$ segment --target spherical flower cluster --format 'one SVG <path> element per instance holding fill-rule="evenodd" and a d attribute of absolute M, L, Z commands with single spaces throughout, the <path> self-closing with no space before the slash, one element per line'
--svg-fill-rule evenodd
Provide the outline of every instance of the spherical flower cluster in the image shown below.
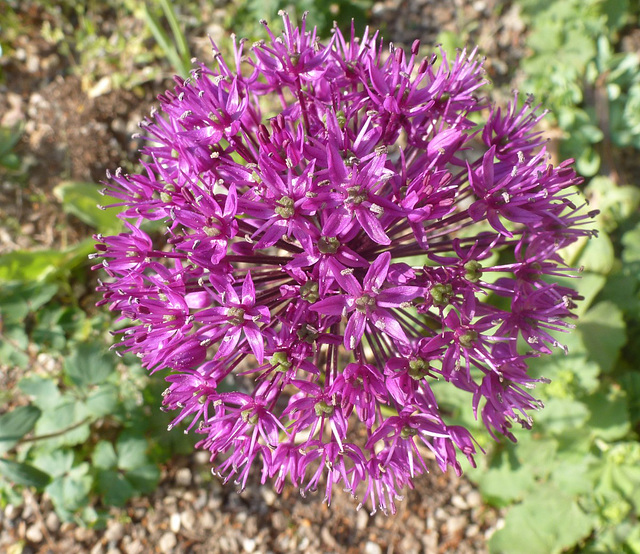
<path fill-rule="evenodd" d="M 225 62 L 214 46 L 215 70 L 202 65 L 160 98 L 161 108 L 140 124 L 149 143 L 142 151 L 144 173 L 109 175 L 108 194 L 119 199 L 128 232 L 98 239 L 96 255 L 110 279 L 99 287 L 111 309 L 131 324 L 121 331 L 120 350 L 136 353 L 149 371 L 169 370 L 162 406 L 178 413 L 171 426 L 181 423 L 203 435 L 198 447 L 209 450 L 216 472 L 244 487 L 253 465 L 261 469 L 263 483 L 272 478 L 279 492 L 288 480 L 303 492 L 324 487 L 327 501 L 335 484 L 376 508 L 394 511 L 394 498 L 434 461 L 443 469 L 461 470 L 457 452 L 472 461 L 478 447 L 465 427 L 448 424 L 429 385 L 438 379 L 469 393 L 470 407 L 494 437 L 509 436 L 514 421 L 530 427 L 530 411 L 541 407 L 528 391 L 537 381 L 527 374 L 527 360 L 558 347 L 552 331 L 566 330 L 577 293 L 547 278 L 571 273 L 557 251 L 586 235 L 591 216 L 570 201 L 579 180 L 567 162 L 553 168 L 535 127 L 542 115 L 528 102 L 518 108 L 517 95 L 504 111 L 478 97 L 485 80 L 476 52 L 461 51 L 453 61 L 442 53 L 419 61 L 417 41 L 408 52 L 383 45 L 377 34 L 344 35 L 337 29 L 325 46 L 303 22 L 296 28 L 284 14 L 284 33 L 276 38 L 265 23 L 269 40 L 251 46 L 236 42 L 234 63 Z"/>

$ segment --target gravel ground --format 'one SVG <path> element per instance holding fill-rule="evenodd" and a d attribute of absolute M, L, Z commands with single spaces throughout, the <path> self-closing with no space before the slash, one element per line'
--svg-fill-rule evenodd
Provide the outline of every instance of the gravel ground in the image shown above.
<path fill-rule="evenodd" d="M 255 480 L 240 495 L 230 486 L 223 486 L 208 473 L 207 456 L 198 452 L 180 465 L 167 469 L 162 483 L 151 497 L 134 500 L 126 509 L 112 511 L 113 516 L 105 530 L 92 530 L 60 522 L 47 499 L 28 496 L 23 507 L 8 506 L 0 516 L 0 551 L 11 553 L 11 545 L 21 541 L 26 545 L 21 553 L 51 552 L 105 554 L 140 554 L 150 552 L 173 553 L 212 553 L 249 552 L 364 553 L 368 554 L 437 552 L 486 553 L 486 540 L 502 522 L 496 510 L 483 505 L 480 495 L 466 479 L 434 472 L 418 482 L 415 490 L 409 492 L 395 516 L 371 515 L 364 509 L 356 511 L 353 498 L 337 490 L 331 506 L 321 503 L 318 494 L 301 498 L 296 491 L 286 490 L 281 497 Z"/>
<path fill-rule="evenodd" d="M 92 530 L 59 521 L 48 498 L 26 493 L 24 506 L 7 506 L 0 514 L 0 552 L 11 554 L 45 552 L 108 554 L 118 553 L 321 552 L 381 554 L 430 552 L 486 553 L 486 541 L 502 522 L 500 511 L 485 505 L 473 484 L 464 477 L 440 473 L 438 469 L 418 480 L 415 490 L 408 491 L 395 516 L 356 510 L 356 502 L 347 494 L 336 490 L 331 507 L 321 503 L 321 495 L 303 497 L 289 488 L 279 497 L 268 487 L 261 487 L 256 477 L 241 494 L 210 476 L 206 453 L 196 453 L 163 469 L 163 480 L 153 496 L 133 500 L 125 509 L 114 510 L 106 530 Z M 105 169 L 134 163 L 138 145 L 130 137 L 158 90 L 149 87 L 143 99 L 123 90 L 89 96 L 83 92 L 80 79 L 65 72 L 65 59 L 40 37 L 19 37 L 14 58 L 1 61 L 6 79 L 0 90 L 0 124 L 7 125 L 23 120 L 26 128 L 19 149 L 31 176 L 25 188 L 6 179 L 0 186 L 0 252 L 36 246 L 61 247 L 90 232 L 80 224 L 68 225 L 51 191 L 64 178 L 93 181 L 103 179 Z M 417 37 L 425 44 L 434 44 L 441 29 L 464 34 L 488 55 L 487 73 L 498 84 L 511 83 L 517 77 L 512 69 L 523 54 L 523 27 L 516 9 L 501 0 L 388 0 L 376 3 L 373 10 L 374 25 L 383 28 L 385 39 L 407 46 Z M 38 19 L 37 2 L 28 1 L 23 15 Z"/>

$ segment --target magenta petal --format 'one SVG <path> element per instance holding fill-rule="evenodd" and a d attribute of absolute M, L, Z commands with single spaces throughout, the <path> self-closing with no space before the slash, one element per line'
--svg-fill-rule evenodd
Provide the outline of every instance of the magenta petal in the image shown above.
<path fill-rule="evenodd" d="M 269 222 L 270 224 L 262 236 L 253 248 L 257 249 L 263 249 L 274 245 L 284 236 L 287 231 L 286 221 L 282 221 Z"/>
<path fill-rule="evenodd" d="M 356 219 L 361 225 L 366 234 L 375 242 L 382 245 L 387 245 L 391 244 L 391 241 L 384 231 L 382 226 L 377 218 L 373 213 L 366 209 L 360 209 L 355 211 Z"/>
<path fill-rule="evenodd" d="M 390 252 L 384 252 L 377 257 L 370 267 L 365 277 L 364 282 L 366 288 L 375 288 L 380 289 L 385 282 L 389 268 L 391 256 Z"/>
<path fill-rule="evenodd" d="M 377 295 L 376 300 L 377 305 L 383 307 L 396 307 L 405 302 L 410 302 L 420 295 L 423 291 L 422 287 L 408 286 L 398 286 L 389 288 L 382 291 Z"/>
<path fill-rule="evenodd" d="M 351 215 L 347 211 L 341 208 L 332 212 L 326 220 L 321 231 L 323 236 L 336 236 L 348 229 L 351 223 L 352 219 Z"/>
<path fill-rule="evenodd" d="M 255 302 L 255 288 L 252 280 L 250 271 L 248 271 L 243 283 L 242 290 L 242 304 L 246 306 L 253 306 Z"/>
<path fill-rule="evenodd" d="M 185 295 L 185 301 L 187 305 L 190 309 L 202 309 L 211 304 L 211 297 L 209 293 L 205 291 L 199 291 L 197 292 L 189 293 Z"/>
<path fill-rule="evenodd" d="M 215 359 L 219 359 L 228 355 L 232 353 L 235 349 L 239 341 L 241 334 L 241 328 L 234 328 L 228 331 L 222 340 L 214 358 Z"/>
<path fill-rule="evenodd" d="M 344 342 L 344 346 L 349 350 L 354 350 L 360 342 L 364 333 L 366 321 L 366 315 L 356 310 L 350 317 L 345 329 Z"/>
<path fill-rule="evenodd" d="M 393 316 L 385 310 L 376 310 L 371 315 L 372 322 L 377 329 L 398 340 L 404 343 L 410 343 L 402 328 Z"/>
<path fill-rule="evenodd" d="M 346 305 L 346 297 L 343 295 L 336 295 L 324 299 L 311 305 L 310 309 L 319 313 L 327 315 L 341 315 L 342 312 Z"/>
<path fill-rule="evenodd" d="M 244 326 L 245 335 L 252 351 L 259 363 L 262 364 L 264 359 L 264 343 L 262 335 L 258 327 L 255 324 L 251 323 Z"/>
<path fill-rule="evenodd" d="M 494 144 L 484 155 L 482 164 L 484 185 L 486 190 L 489 191 L 493 188 L 494 182 L 494 160 L 496 152 L 496 147 Z"/>
<path fill-rule="evenodd" d="M 353 297 L 361 296 L 362 292 L 362 287 L 358 281 L 351 273 L 345 272 L 346 268 L 338 271 L 332 264 L 332 272 L 336 280 L 342 289 L 347 292 Z"/>
<path fill-rule="evenodd" d="M 231 184 L 228 191 L 227 196 L 225 200 L 224 210 L 223 214 L 225 218 L 230 218 L 236 216 L 237 206 L 237 193 L 235 184 Z"/>

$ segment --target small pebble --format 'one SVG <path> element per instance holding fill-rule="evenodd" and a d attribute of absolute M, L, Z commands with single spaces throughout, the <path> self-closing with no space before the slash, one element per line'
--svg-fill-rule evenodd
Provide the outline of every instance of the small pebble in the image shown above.
<path fill-rule="evenodd" d="M 183 527 L 188 531 L 193 530 L 196 522 L 196 518 L 195 513 L 191 510 L 187 510 L 180 515 L 180 521 Z"/>
<path fill-rule="evenodd" d="M 34 543 L 40 543 L 43 539 L 43 534 L 39 524 L 33 524 L 27 528 L 25 536 L 28 541 Z"/>
<path fill-rule="evenodd" d="M 461 496 L 457 494 L 453 496 L 451 500 L 451 504 L 455 507 L 461 510 L 465 510 L 469 508 L 468 507 L 467 503 Z"/>
<path fill-rule="evenodd" d="M 145 551 L 145 547 L 142 542 L 138 538 L 124 547 L 125 554 L 143 554 Z"/>
<path fill-rule="evenodd" d="M 244 538 L 242 541 L 242 546 L 245 552 L 252 553 L 255 551 L 256 546 L 256 542 L 254 539 L 248 538 Z"/>
<path fill-rule="evenodd" d="M 121 522 L 110 520 L 107 529 L 104 534 L 104 538 L 109 542 L 116 542 L 120 541 L 123 537 L 125 532 L 124 526 Z"/>
<path fill-rule="evenodd" d="M 275 492 L 271 489 L 266 487 L 262 487 L 260 493 L 264 501 L 268 506 L 272 506 L 275 502 L 277 497 Z"/>
<path fill-rule="evenodd" d="M 180 486 L 187 487 L 191 484 L 192 480 L 192 473 L 190 469 L 185 467 L 186 468 L 181 468 L 176 472 L 175 479 L 176 484 Z"/>
<path fill-rule="evenodd" d="M 465 529 L 468 524 L 467 517 L 463 516 L 457 516 L 450 518 L 447 522 L 447 530 L 450 535 L 454 535 L 460 532 Z"/>
<path fill-rule="evenodd" d="M 199 517 L 199 524 L 206 530 L 211 529 L 215 526 L 215 521 L 210 511 L 204 511 Z"/>
<path fill-rule="evenodd" d="M 158 542 L 158 547 L 161 552 L 166 554 L 170 553 L 174 549 L 177 544 L 177 539 L 174 533 L 170 532 L 165 532 L 160 538 Z"/>
<path fill-rule="evenodd" d="M 100 542 L 96 542 L 96 544 L 91 548 L 90 553 L 91 554 L 103 554 L 105 553 L 105 549 L 104 545 Z"/>
<path fill-rule="evenodd" d="M 325 525 L 321 529 L 320 534 L 322 541 L 328 548 L 333 549 L 337 549 L 338 545 L 335 539 L 331 534 L 329 530 Z"/>
<path fill-rule="evenodd" d="M 363 530 L 367 527 L 370 517 L 368 513 L 365 509 L 361 509 L 357 512 L 356 519 L 356 529 Z"/>
<path fill-rule="evenodd" d="M 482 505 L 482 496 L 477 490 L 473 490 L 467 494 L 466 498 L 466 502 L 469 507 L 473 508 L 478 507 Z"/>
<path fill-rule="evenodd" d="M 52 511 L 47 514 L 45 521 L 45 524 L 48 530 L 52 532 L 56 532 L 60 527 L 60 520 L 55 512 Z"/>
<path fill-rule="evenodd" d="M 176 513 L 171 514 L 170 518 L 170 522 L 169 526 L 170 530 L 174 533 L 178 533 L 180 531 L 181 523 L 181 518 L 180 514 L 176 512 Z"/>
<path fill-rule="evenodd" d="M 380 546 L 378 544 L 371 541 L 367 541 L 364 548 L 364 553 L 367 554 L 382 554 L 382 550 Z"/>
<path fill-rule="evenodd" d="M 202 490 L 199 493 L 197 498 L 193 505 L 194 510 L 195 510 L 199 512 L 206 506 L 207 500 L 207 495 L 206 491 Z"/>
<path fill-rule="evenodd" d="M 77 542 L 88 542 L 93 539 L 95 534 L 93 530 L 85 527 L 77 527 L 74 531 L 73 536 Z"/>
<path fill-rule="evenodd" d="M 480 531 L 480 527 L 476 524 L 472 524 L 467 527 L 465 534 L 468 538 L 472 538 L 478 535 Z"/>
<path fill-rule="evenodd" d="M 435 519 L 439 521 L 443 521 L 447 519 L 448 518 L 448 514 L 447 513 L 443 508 L 439 507 L 435 509 L 434 515 Z"/>
<path fill-rule="evenodd" d="M 8 504 L 5 508 L 4 513 L 5 518 L 9 520 L 14 519 L 14 516 L 15 518 L 17 514 L 17 510 L 16 507 L 12 504 Z"/>

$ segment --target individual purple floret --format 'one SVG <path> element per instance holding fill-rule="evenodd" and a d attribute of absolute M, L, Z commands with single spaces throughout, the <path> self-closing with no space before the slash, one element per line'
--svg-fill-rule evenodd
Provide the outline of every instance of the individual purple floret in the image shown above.
<path fill-rule="evenodd" d="M 203 436 L 199 446 L 210 451 L 216 472 L 244 487 L 252 466 L 260 466 L 263 483 L 271 478 L 280 492 L 288 481 L 304 493 L 323 486 L 327 502 L 335 485 L 359 496 L 361 503 L 393 513 L 401 491 L 435 462 L 460 474 L 459 452 L 473 464 L 477 447 L 467 429 L 448 423 L 430 386 L 437 379 L 469 393 L 469 406 L 493 436 L 513 439 L 512 422 L 531 427 L 530 412 L 542 406 L 529 392 L 538 381 L 527 374 L 527 360 L 559 346 L 553 332 L 569 330 L 576 292 L 554 283 L 554 277 L 573 275 L 558 252 L 585 235 L 594 214 L 572 204 L 578 178 L 568 163 L 551 166 L 536 125 L 542 117 L 528 100 L 519 108 L 517 93 L 505 111 L 478 97 L 485 82 L 477 52 L 460 51 L 453 61 L 442 52 L 419 62 L 417 40 L 409 52 L 383 45 L 376 32 L 344 36 L 338 29 L 324 46 L 303 22 L 297 29 L 284 14 L 284 35 L 276 37 L 264 23 L 270 40 L 248 47 L 240 40 L 229 65 L 214 47 L 215 69 L 200 64 L 186 81 L 176 77 L 176 89 L 159 97 L 161 108 L 140 124 L 149 143 L 142 151 L 144 171 L 136 175 L 110 174 L 107 192 L 118 200 L 128 230 L 115 237 L 98 237 L 97 256 L 110 279 L 99 286 L 107 305 L 129 323 L 120 333 L 120 351 L 136 353 L 149 371 L 168 370 L 163 406 L 178 413 L 171 427 L 183 421 Z"/>

